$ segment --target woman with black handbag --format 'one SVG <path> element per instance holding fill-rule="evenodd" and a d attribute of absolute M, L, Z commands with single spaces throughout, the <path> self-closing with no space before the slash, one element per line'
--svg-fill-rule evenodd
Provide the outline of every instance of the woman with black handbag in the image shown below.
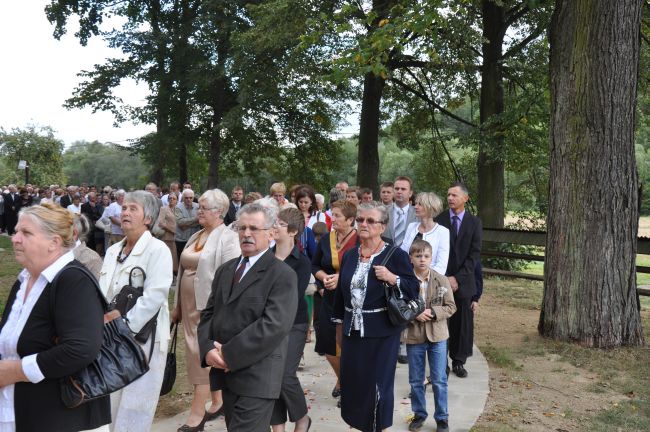
<path fill-rule="evenodd" d="M 419 298 L 419 283 L 415 275 L 407 253 L 384 242 L 381 236 L 385 230 L 388 217 L 386 206 L 373 202 L 359 204 L 356 220 L 360 247 L 349 250 L 343 257 L 336 291 L 332 318 L 337 324 L 337 341 L 341 346 L 340 370 L 341 374 L 341 416 L 348 425 L 364 432 L 378 432 L 391 426 L 393 421 L 394 381 L 400 337 L 406 325 L 394 325 L 389 317 L 384 283 L 395 286 L 406 301 Z"/>
<path fill-rule="evenodd" d="M 84 273 L 69 268 L 69 264 L 81 265 L 74 260 L 72 249 L 75 244 L 73 236 L 73 214 L 55 204 L 45 204 L 22 209 L 12 240 L 16 261 L 24 267 L 10 293 L 0 325 L 0 431 L 57 431 L 107 430 L 110 422 L 110 401 L 108 396 L 89 401 L 73 409 L 67 408 L 61 398 L 60 379 L 75 373 L 92 363 L 98 355 L 102 341 L 104 306 L 92 279 Z M 56 278 L 57 287 L 55 291 L 51 282 Z M 51 303 L 56 303 L 56 309 L 51 308 Z"/>
<path fill-rule="evenodd" d="M 164 243 L 151 235 L 150 230 L 157 219 L 159 206 L 158 201 L 151 193 L 139 190 L 127 193 L 123 201 L 121 216 L 121 228 L 125 235 L 124 239 L 113 245 L 107 250 L 99 281 L 100 288 L 109 301 L 115 298 L 124 287 L 143 288 L 142 294 L 124 316 L 132 332 L 136 333 L 136 340 L 140 340 L 144 351 L 149 357 L 149 371 L 139 379 L 111 395 L 112 431 L 146 431 L 150 430 L 158 400 L 165 368 L 166 354 L 170 337 L 170 323 L 167 299 L 173 276 L 172 271 L 173 264 L 170 251 Z M 143 334 L 142 329 L 152 327 L 156 328 L 151 334 Z M 156 326 L 151 326 L 152 319 Z"/>

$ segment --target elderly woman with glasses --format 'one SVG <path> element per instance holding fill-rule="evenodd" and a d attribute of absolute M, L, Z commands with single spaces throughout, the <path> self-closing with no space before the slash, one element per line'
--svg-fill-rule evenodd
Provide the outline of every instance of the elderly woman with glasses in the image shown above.
<path fill-rule="evenodd" d="M 332 318 L 337 324 L 337 338 L 341 348 L 340 370 L 341 392 L 341 416 L 348 425 L 365 432 L 377 432 L 392 426 L 394 398 L 394 378 L 401 331 L 406 327 L 393 325 L 388 318 L 387 305 L 383 283 L 397 286 L 407 300 L 418 298 L 419 292 L 419 283 L 415 275 L 407 253 L 395 248 L 387 263 L 382 263 L 393 247 L 385 243 L 381 236 L 385 229 L 388 217 L 386 206 L 373 202 L 359 204 L 356 220 L 360 245 L 347 252 L 343 257 L 336 291 Z"/>
<path fill-rule="evenodd" d="M 79 270 L 70 268 L 70 264 L 80 267 L 80 263 L 74 260 L 73 215 L 54 202 L 21 209 L 15 234 L 11 239 L 16 260 L 23 268 L 11 289 L 0 324 L 0 431 L 77 431 L 93 429 L 107 431 L 111 419 L 109 396 L 92 400 L 73 409 L 63 406 L 60 394 L 60 380 L 90 365 L 100 352 L 103 330 L 103 305 L 92 278 Z"/>
<path fill-rule="evenodd" d="M 195 432 L 203 430 L 205 422 L 215 419 L 223 411 L 221 390 L 210 393 L 209 368 L 202 368 L 199 353 L 197 330 L 201 312 L 205 307 L 211 291 L 213 278 L 216 271 L 223 263 L 239 256 L 241 252 L 239 244 L 238 235 L 224 225 L 224 218 L 229 208 L 229 199 L 219 188 L 204 192 L 199 199 L 197 217 L 199 224 L 204 228 L 190 237 L 181 255 L 175 294 L 175 306 L 172 312 L 172 322 L 182 322 L 185 345 L 187 376 L 189 383 L 194 386 L 194 394 L 188 419 L 177 431 L 182 432 Z M 206 411 L 205 405 L 207 399 L 211 399 L 211 407 Z"/>
<path fill-rule="evenodd" d="M 152 236 L 150 230 L 157 219 L 159 209 L 158 200 L 151 193 L 140 190 L 126 193 L 123 199 L 120 217 L 121 229 L 126 237 L 107 250 L 103 266 L 100 272 L 99 284 L 102 291 L 109 301 L 115 297 L 125 285 L 129 284 L 129 276 L 134 267 L 140 267 L 146 274 L 145 278 L 136 268 L 133 273 L 132 286 L 143 287 L 145 291 L 125 317 L 132 332 L 137 333 L 155 317 L 156 328 L 143 346 L 144 353 L 149 356 L 149 371 L 137 380 L 111 395 L 112 423 L 111 427 L 112 431 L 143 431 L 150 430 L 158 400 L 164 373 L 168 343 L 170 338 L 168 304 L 168 295 L 172 280 L 172 258 L 168 248 L 163 242 Z"/>

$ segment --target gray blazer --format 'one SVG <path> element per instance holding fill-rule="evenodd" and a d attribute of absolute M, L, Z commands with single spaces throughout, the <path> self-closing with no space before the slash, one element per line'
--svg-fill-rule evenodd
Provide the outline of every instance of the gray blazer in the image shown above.
<path fill-rule="evenodd" d="M 390 240 L 391 243 L 394 243 L 394 227 L 393 225 L 394 221 L 392 220 L 395 203 L 387 206 L 388 216 L 388 221 L 386 229 L 383 234 L 383 238 Z M 416 221 L 417 219 L 415 215 L 415 209 L 413 205 L 410 205 L 406 216 L 405 231 L 409 224 Z M 401 245 L 396 245 L 394 246 L 398 247 Z"/>
<path fill-rule="evenodd" d="M 234 274 L 240 258 L 232 259 L 218 268 L 213 281 L 211 293 L 205 308 L 202 312 L 198 330 L 198 340 L 202 366 L 206 368 L 205 355 L 214 348 L 213 341 L 222 343 L 222 354 L 229 368 L 229 372 L 214 368 L 210 370 L 210 382 L 212 391 L 225 388 L 240 396 L 274 399 L 279 398 L 286 358 L 289 332 L 293 324 L 298 305 L 296 273 L 285 263 L 277 259 L 269 248 L 248 271 L 238 284 L 233 284 Z"/>

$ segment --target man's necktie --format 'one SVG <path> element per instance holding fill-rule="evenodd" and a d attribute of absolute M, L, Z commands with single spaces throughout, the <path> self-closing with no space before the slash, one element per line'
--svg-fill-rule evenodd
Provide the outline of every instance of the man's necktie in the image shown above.
<path fill-rule="evenodd" d="M 249 258 L 248 257 L 244 257 L 244 258 L 237 269 L 234 275 L 234 283 L 239 283 L 244 273 L 244 271 L 249 260 Z"/>
<path fill-rule="evenodd" d="M 451 220 L 451 238 L 454 242 L 456 238 L 458 233 L 458 223 L 459 219 L 458 216 L 454 215 Z"/>
<path fill-rule="evenodd" d="M 395 226 L 394 244 L 398 247 L 400 246 L 403 240 L 405 232 L 405 219 L 404 210 L 400 208 L 397 209 L 398 217 Z"/>

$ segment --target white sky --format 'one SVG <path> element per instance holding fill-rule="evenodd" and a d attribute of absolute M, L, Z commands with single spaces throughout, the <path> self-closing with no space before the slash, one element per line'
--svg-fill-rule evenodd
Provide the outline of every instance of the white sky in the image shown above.
<path fill-rule="evenodd" d="M 91 38 L 87 46 L 83 48 L 73 34 L 76 27 L 72 22 L 68 27 L 68 33 L 59 42 L 52 36 L 53 26 L 47 21 L 44 10 L 47 0 L 0 0 L 0 87 L 0 124 L 8 133 L 13 126 L 23 128 L 30 124 L 53 127 L 56 136 L 68 145 L 78 140 L 109 142 L 127 144 L 126 140 L 139 137 L 153 130 L 154 126 L 125 123 L 119 128 L 113 127 L 113 116 L 107 112 L 92 113 L 90 109 L 80 109 L 66 110 L 62 105 L 81 79 L 75 75 L 82 70 L 92 70 L 95 63 L 103 63 L 106 57 L 118 57 L 119 51 L 108 48 L 100 38 Z M 124 83 L 115 93 L 132 105 L 142 105 L 149 89 L 130 81 Z"/>

